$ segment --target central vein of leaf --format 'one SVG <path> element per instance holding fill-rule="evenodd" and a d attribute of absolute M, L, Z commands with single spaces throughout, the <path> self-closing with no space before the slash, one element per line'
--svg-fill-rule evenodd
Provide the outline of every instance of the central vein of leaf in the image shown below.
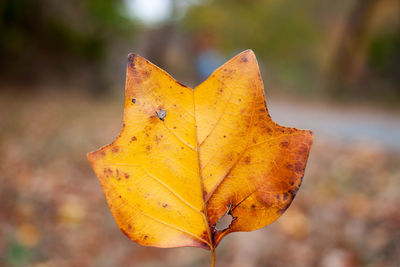
<path fill-rule="evenodd" d="M 200 164 L 199 147 L 200 147 L 198 138 L 197 127 L 196 112 L 195 97 L 194 90 L 192 91 L 193 97 L 193 101 L 194 113 L 193 111 L 194 116 L 195 128 L 196 142 L 197 162 L 197 171 L 199 180 L 201 185 L 201 189 L 204 196 L 204 188 L 201 171 Z M 212 237 L 209 222 L 206 216 L 207 208 L 205 202 L 203 198 L 203 217 L 206 224 L 207 231 L 209 239 L 210 244 L 207 245 L 209 245 L 212 252 L 214 255 L 214 249 Z"/>

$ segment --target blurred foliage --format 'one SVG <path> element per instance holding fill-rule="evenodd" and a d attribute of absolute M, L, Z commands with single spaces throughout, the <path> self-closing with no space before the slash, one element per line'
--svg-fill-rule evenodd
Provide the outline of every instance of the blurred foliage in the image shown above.
<path fill-rule="evenodd" d="M 400 33 L 393 30 L 392 31 L 380 32 L 373 37 L 367 48 L 368 62 L 372 73 L 376 75 L 379 83 L 375 82 L 371 86 L 380 86 L 381 97 L 385 100 L 398 99 L 400 96 Z"/>
<path fill-rule="evenodd" d="M 193 38 L 195 45 L 216 47 L 228 57 L 237 52 L 249 48 L 253 49 L 258 57 L 263 61 L 267 72 L 284 86 L 281 87 L 297 90 L 301 93 L 319 93 L 337 97 L 341 95 L 361 97 L 367 85 L 367 94 L 384 98 L 386 94 L 399 98 L 400 92 L 398 57 L 400 50 L 398 43 L 400 35 L 400 6 L 391 0 L 380 1 L 376 0 L 328 1 L 309 0 L 301 1 L 251 0 L 208 0 L 192 6 L 188 11 L 181 24 L 184 32 Z"/>
<path fill-rule="evenodd" d="M 123 0 L 86 0 L 82 1 L 78 0 L 57 1 L 45 0 L 5 0 L 0 5 L 0 55 L 2 59 L 0 63 L 0 76 L 6 77 L 30 79 L 37 75 L 38 70 L 31 67 L 44 68 L 48 72 L 68 71 L 68 64 L 74 65 L 84 63 L 88 64 L 88 68 L 92 70 L 103 61 L 107 53 L 108 44 L 126 33 L 134 34 L 136 28 L 132 20 L 124 13 Z"/>
<path fill-rule="evenodd" d="M 396 101 L 400 99 L 400 86 L 399 71 L 400 47 L 397 42 L 400 37 L 400 2 L 392 0 L 357 0 L 344 21 L 344 26 L 330 67 L 330 91 L 338 96 L 349 98 L 349 96 L 354 98 L 361 97 L 373 99 L 377 98 L 387 103 Z"/>
<path fill-rule="evenodd" d="M 296 87 L 302 82 L 301 88 L 310 88 L 310 83 L 317 74 L 320 55 L 318 50 L 324 35 L 321 29 L 321 20 L 317 11 L 318 6 L 316 0 L 294 1 L 276 1 L 256 0 L 248 1 L 238 0 L 232 1 L 223 0 L 219 1 L 207 1 L 204 5 L 193 6 L 188 12 L 183 22 L 184 30 L 200 35 L 206 35 L 210 42 L 229 55 L 248 48 L 253 49 L 258 57 L 265 61 L 268 67 L 273 66 L 275 71 L 281 75 L 281 79 Z"/>
<path fill-rule="evenodd" d="M 28 261 L 29 262 L 31 254 L 31 252 L 23 246 L 17 243 L 12 243 L 8 249 L 8 254 L 6 258 L 7 263 L 11 266 L 19 266 L 26 265 Z"/>
<path fill-rule="evenodd" d="M 400 99 L 400 2 L 396 0 L 314 0 L 292 1 L 264 0 L 163 0 L 170 2 L 170 17 L 164 21 L 153 24 L 139 23 L 139 17 L 132 8 L 132 0 L 2 0 L 0 7 L 0 82 L 56 82 L 56 88 L 63 88 L 65 82 L 77 81 L 73 86 L 80 88 L 94 87 L 97 91 L 119 83 L 123 69 L 122 59 L 130 52 L 139 52 L 156 64 L 180 75 L 179 80 L 197 82 L 202 79 L 198 66 L 202 51 L 214 51 L 221 62 L 246 49 L 253 49 L 259 59 L 263 74 L 271 87 L 299 95 L 318 96 L 347 100 L 363 98 L 367 100 L 398 103 Z M 80 80 L 84 80 L 88 85 L 82 84 Z"/>
<path fill-rule="evenodd" d="M 368 49 L 369 61 L 372 67 L 384 77 L 389 79 L 393 76 L 400 79 L 399 75 L 394 76 L 396 71 L 400 70 L 400 55 L 399 51 L 400 43 L 400 34 L 394 30 L 390 30 L 392 31 L 380 32 L 371 40 Z"/>

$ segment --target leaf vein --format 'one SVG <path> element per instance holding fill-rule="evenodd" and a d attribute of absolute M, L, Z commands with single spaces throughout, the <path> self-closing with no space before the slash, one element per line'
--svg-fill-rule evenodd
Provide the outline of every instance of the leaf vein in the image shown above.
<path fill-rule="evenodd" d="M 140 213 L 144 215 L 144 216 L 149 218 L 161 224 L 165 225 L 169 227 L 177 230 L 187 234 L 210 246 L 211 248 L 211 244 L 207 241 L 193 233 L 187 231 L 181 228 L 156 218 L 146 213 L 142 212 Z"/>
<path fill-rule="evenodd" d="M 231 93 L 223 109 L 221 114 L 216 122 L 210 131 L 204 139 L 199 143 L 199 148 L 202 145 L 213 132 L 221 120 L 225 113 L 228 106 L 233 95 L 232 91 L 230 90 Z"/>
<path fill-rule="evenodd" d="M 191 208 L 198 213 L 199 213 L 202 215 L 204 214 L 199 210 L 197 209 L 188 202 L 181 196 L 177 193 L 171 188 L 160 180 L 158 179 L 154 176 L 149 173 L 142 167 L 143 171 L 150 177 L 155 181 L 161 185 L 165 188 L 181 201 L 189 207 Z"/>

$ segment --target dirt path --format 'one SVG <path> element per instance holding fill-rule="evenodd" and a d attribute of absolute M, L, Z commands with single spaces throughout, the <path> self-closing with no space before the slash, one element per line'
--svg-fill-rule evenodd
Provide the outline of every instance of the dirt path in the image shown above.
<path fill-rule="evenodd" d="M 334 141 L 347 142 L 351 143 L 358 142 L 368 142 L 372 144 L 380 145 L 390 150 L 400 151 L 400 114 L 395 112 L 391 112 L 369 108 L 359 107 L 344 107 L 311 103 L 307 104 L 278 99 L 273 99 L 268 102 L 268 107 L 272 118 L 277 122 L 283 125 L 312 130 L 316 136 L 321 135 L 330 138 Z"/>

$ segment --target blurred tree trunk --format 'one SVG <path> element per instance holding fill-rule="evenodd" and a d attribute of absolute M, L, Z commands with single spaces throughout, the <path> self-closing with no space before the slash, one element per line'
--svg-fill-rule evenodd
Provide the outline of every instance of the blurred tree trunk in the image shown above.
<path fill-rule="evenodd" d="M 169 44 L 170 44 L 172 37 L 174 33 L 174 26 L 172 22 L 168 21 L 168 22 L 158 28 L 151 30 L 145 34 L 144 43 L 145 43 L 144 50 L 144 56 L 152 62 L 158 66 L 162 68 L 166 68 L 166 56 Z"/>
<path fill-rule="evenodd" d="M 357 90 L 354 85 L 359 81 L 362 71 L 364 47 L 368 32 L 369 22 L 374 13 L 374 9 L 379 5 L 382 0 L 357 0 L 352 11 L 351 11 L 347 20 L 345 23 L 345 27 L 339 40 L 339 43 L 331 66 L 331 70 L 333 82 L 332 83 L 333 87 L 331 91 L 336 95 L 342 95 L 349 92 L 345 92 L 347 91 Z"/>
<path fill-rule="evenodd" d="M 170 0 L 171 6 L 171 12 L 169 17 L 160 25 L 144 33 L 142 48 L 143 56 L 159 67 L 166 70 L 174 76 L 179 81 L 193 86 L 192 82 L 198 82 L 197 79 L 195 65 L 195 57 L 189 46 L 188 41 L 181 33 L 179 27 L 179 21 L 178 0 Z"/>

